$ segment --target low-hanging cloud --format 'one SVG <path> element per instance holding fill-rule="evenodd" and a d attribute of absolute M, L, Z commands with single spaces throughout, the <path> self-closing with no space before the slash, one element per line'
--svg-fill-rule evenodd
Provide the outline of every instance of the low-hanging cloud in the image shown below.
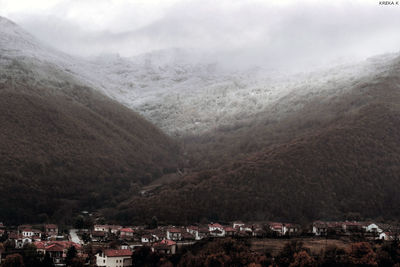
<path fill-rule="evenodd" d="M 225 0 L 219 1 L 204 0 L 200 1 L 116 1 L 105 0 L 94 1 L 61 1 L 46 8 L 43 3 L 37 11 L 10 9 L 4 15 L 15 21 L 43 41 L 63 51 L 83 56 L 91 56 L 103 53 L 118 53 L 123 56 L 132 56 L 156 50 L 175 48 L 182 48 L 204 56 L 208 60 L 215 60 L 234 66 L 245 66 L 260 65 L 268 67 L 302 67 L 327 63 L 340 59 L 360 59 L 377 54 L 399 51 L 400 37 L 398 33 L 400 26 L 400 6 L 381 6 L 378 1 L 326 1 L 265 1 L 250 0 L 238 1 Z M 7 1 L 0 0 L 0 5 L 7 6 Z"/>

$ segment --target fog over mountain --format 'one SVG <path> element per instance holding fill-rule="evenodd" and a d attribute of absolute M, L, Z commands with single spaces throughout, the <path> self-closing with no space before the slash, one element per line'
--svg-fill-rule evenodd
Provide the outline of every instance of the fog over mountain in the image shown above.
<path fill-rule="evenodd" d="M 44 1 L 37 1 L 33 4 L 23 0 L 13 1 L 1 0 L 0 5 L 0 15 L 6 16 L 19 24 L 40 39 L 62 51 L 83 56 L 117 53 L 124 57 L 128 57 L 153 51 L 175 48 L 191 50 L 195 61 L 201 56 L 203 61 L 220 63 L 230 67 L 247 68 L 255 65 L 270 68 L 295 69 L 330 64 L 335 61 L 364 59 L 372 55 L 398 51 L 400 40 L 397 30 L 400 25 L 399 11 L 398 7 L 381 6 L 377 0 L 331 1 L 260 1 L 256 0 L 234 1 L 225 0 L 221 1 L 138 1 L 71 1 L 59 0 L 48 3 Z"/>

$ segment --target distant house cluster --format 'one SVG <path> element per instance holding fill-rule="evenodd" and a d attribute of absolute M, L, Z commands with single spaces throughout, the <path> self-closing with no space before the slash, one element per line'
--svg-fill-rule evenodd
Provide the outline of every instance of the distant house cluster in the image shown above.
<path fill-rule="evenodd" d="M 83 253 L 82 245 L 69 240 L 69 236 L 61 234 L 59 232 L 58 226 L 55 224 L 50 224 L 31 226 L 33 225 L 21 225 L 17 227 L 11 227 L 7 230 L 0 222 L 0 237 L 6 236 L 7 240 L 12 244 L 17 251 L 27 245 L 30 244 L 36 247 L 37 252 L 43 257 L 46 255 L 52 259 L 55 266 L 65 266 L 65 260 L 67 256 L 67 252 L 72 246 L 77 250 L 77 256 L 86 259 L 87 255 Z M 0 250 L 0 264 L 1 262 L 1 258 L 4 258 L 4 254 L 2 257 Z"/>
<path fill-rule="evenodd" d="M 228 225 L 223 225 L 219 223 L 213 223 L 202 225 L 176 226 L 161 226 L 154 229 L 146 229 L 145 227 L 137 226 L 99 225 L 94 225 L 93 229 L 90 234 L 91 241 L 100 243 L 107 242 L 116 238 L 121 242 L 120 250 L 129 249 L 133 250 L 138 247 L 147 246 L 154 252 L 165 254 L 175 254 L 178 247 L 194 244 L 196 242 L 203 239 L 210 238 L 237 237 L 262 237 L 267 235 L 284 236 L 297 235 L 300 231 L 300 226 L 295 224 L 273 222 L 266 224 L 247 224 L 239 220 Z M 100 262 L 106 262 L 106 254 L 103 252 L 97 255 Z"/>
<path fill-rule="evenodd" d="M 317 236 L 338 235 L 349 235 L 355 233 L 364 233 L 371 239 L 390 241 L 399 238 L 400 228 L 389 224 L 376 223 L 372 222 L 359 222 L 353 221 L 337 222 L 319 221 L 315 221 L 312 226 L 312 233 Z"/>
<path fill-rule="evenodd" d="M 277 222 L 255 223 L 248 224 L 239 220 L 229 224 L 212 223 L 183 226 L 160 226 L 152 229 L 142 226 L 103 225 L 99 224 L 94 225 L 92 229 L 70 229 L 68 234 L 61 234 L 56 224 L 47 224 L 38 226 L 26 225 L 7 228 L 0 222 L 0 237 L 5 237 L 18 250 L 29 244 L 33 244 L 40 255 L 50 257 L 57 266 L 64 266 L 68 250 L 72 247 L 76 250 L 77 256 L 87 263 L 91 260 L 84 252 L 83 245 L 90 244 L 96 247 L 95 260 L 96 266 L 105 267 L 115 267 L 132 266 L 132 255 L 135 250 L 141 247 L 146 247 L 157 254 L 173 255 L 183 246 L 192 245 L 200 240 L 207 239 L 230 237 L 239 238 L 261 238 L 265 237 L 288 238 L 301 235 L 314 236 L 319 237 L 333 235 L 339 236 L 344 235 L 360 234 L 373 240 L 383 240 L 388 241 L 400 238 L 398 228 L 392 225 L 369 222 L 346 221 L 342 222 L 334 221 L 315 221 L 308 227 L 302 227 L 298 224 Z M 0 263 L 3 255 L 0 250 Z"/>
<path fill-rule="evenodd" d="M 57 225 L 53 224 L 45 224 L 42 229 L 37 229 L 29 225 L 22 225 L 18 226 L 16 230 L 8 232 L 8 238 L 14 242 L 16 248 L 22 248 L 25 244 L 45 240 L 56 240 L 58 235 L 58 229 Z M 62 235 L 60 238 L 63 239 Z"/>

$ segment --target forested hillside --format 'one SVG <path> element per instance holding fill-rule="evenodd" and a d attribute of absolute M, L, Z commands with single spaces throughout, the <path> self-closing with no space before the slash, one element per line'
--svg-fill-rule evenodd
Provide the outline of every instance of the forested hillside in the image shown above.
<path fill-rule="evenodd" d="M 285 121 L 280 122 L 282 131 L 267 131 L 267 127 L 261 128 L 264 132 L 244 132 L 237 136 L 237 142 L 246 141 L 255 145 L 255 152 L 239 157 L 230 151 L 224 151 L 230 144 L 222 142 L 220 147 L 215 140 L 215 146 L 197 144 L 197 150 L 209 156 L 210 167 L 186 176 L 184 180 L 158 189 L 145 197 L 135 196 L 131 202 L 120 205 L 117 215 L 122 219 L 129 220 L 157 215 L 160 220 L 171 221 L 198 221 L 204 218 L 211 220 L 233 220 L 238 218 L 246 220 L 280 220 L 304 222 L 318 218 L 333 219 L 345 218 L 348 214 L 357 214 L 364 218 L 398 218 L 399 214 L 396 208 L 400 203 L 398 195 L 400 174 L 400 117 L 399 64 L 395 63 L 388 72 L 355 84 L 347 94 L 337 98 L 330 104 L 324 102 L 318 103 L 318 99 Z M 259 145 L 277 135 L 275 145 Z M 213 159 L 222 164 L 214 164 Z M 266 140 L 259 138 L 264 134 Z M 200 159 L 198 166 L 203 166 Z"/>
<path fill-rule="evenodd" d="M 174 172 L 178 166 L 179 150 L 178 145 L 154 126 L 129 109 L 97 93 L 90 88 L 69 82 L 60 83 L 57 87 L 45 87 L 41 84 L 33 85 L 26 76 L 15 79 L 2 73 L 6 81 L 0 84 L 0 184 L 0 219 L 7 222 L 39 222 L 37 221 L 71 219 L 71 215 L 83 210 L 93 210 L 106 206 L 114 206 L 129 195 L 131 189 L 148 183 L 166 173 Z"/>
<path fill-rule="evenodd" d="M 338 219 L 354 214 L 366 218 L 398 218 L 400 170 L 400 90 L 400 67 L 398 55 L 392 54 L 371 58 L 360 64 L 344 65 L 308 73 L 293 75 L 255 70 L 239 73 L 222 71 L 215 65 L 184 63 L 185 54 L 163 63 L 164 52 L 129 59 L 104 57 L 92 61 L 70 56 L 42 44 L 11 21 L 0 17 L 0 221 L 15 223 L 20 222 L 63 221 L 70 224 L 72 216 L 83 210 L 99 211 L 105 218 L 122 224 L 143 223 L 155 216 L 162 222 L 179 224 L 207 220 L 277 220 L 303 222 L 315 219 Z M 153 125 L 132 110 L 138 110 L 158 126 Z M 162 131 L 180 137 L 174 140 Z"/>

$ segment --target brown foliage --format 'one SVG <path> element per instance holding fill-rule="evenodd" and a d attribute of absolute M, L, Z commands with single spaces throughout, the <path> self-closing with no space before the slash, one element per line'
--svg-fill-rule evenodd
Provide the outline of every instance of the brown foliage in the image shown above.
<path fill-rule="evenodd" d="M 211 220 L 284 220 L 302 222 L 321 218 L 342 219 L 348 212 L 356 212 L 362 216 L 371 218 L 381 216 L 385 218 L 400 217 L 399 211 L 396 207 L 400 204 L 400 198 L 397 193 L 400 189 L 399 177 L 400 169 L 400 141 L 398 133 L 400 132 L 400 111 L 383 106 L 371 106 L 361 110 L 354 116 L 343 118 L 330 126 L 312 134 L 249 156 L 246 160 L 228 163 L 211 171 L 191 174 L 180 181 L 161 188 L 152 196 L 144 198 L 134 197 L 131 202 L 138 204 L 123 211 L 132 216 L 140 215 L 151 218 L 155 213 L 160 221 L 183 222 L 200 221 L 203 216 Z"/>
<path fill-rule="evenodd" d="M 358 242 L 360 243 L 355 243 L 351 245 L 350 251 L 348 252 L 349 256 L 348 255 L 349 265 L 354 266 L 378 266 L 376 259 L 376 255 L 372 248 L 370 244 L 366 242 Z"/>
<path fill-rule="evenodd" d="M 178 266 L 191 266 L 195 267 L 206 266 L 247 266 L 253 264 L 252 266 L 258 266 L 259 263 L 264 266 L 267 262 L 267 259 L 261 255 L 250 251 L 249 246 L 242 242 L 232 239 L 224 239 L 222 240 L 216 240 L 212 242 L 206 243 L 197 248 L 195 247 L 183 255 L 179 261 Z"/>
<path fill-rule="evenodd" d="M 170 171 L 177 167 L 178 159 L 178 149 L 176 144 L 152 125 L 132 111 L 86 87 L 69 84 L 62 85 L 58 91 L 50 88 L 29 87 L 22 84 L 11 86 L 0 85 L 0 184 L 0 212 L 9 223 L 34 222 L 51 218 L 68 218 L 73 210 L 94 209 L 119 202 L 134 192 L 129 192 L 131 185 L 135 183 L 148 183 L 162 175 L 166 171 Z"/>
<path fill-rule="evenodd" d="M 288 266 L 291 267 L 312 267 L 316 266 L 316 262 L 314 258 L 313 258 L 305 251 L 301 251 L 299 252 L 294 254 L 294 261 Z"/>
<path fill-rule="evenodd" d="M 12 254 L 7 256 L 2 264 L 2 267 L 23 267 L 26 265 L 24 265 L 22 256 L 19 254 Z"/>

